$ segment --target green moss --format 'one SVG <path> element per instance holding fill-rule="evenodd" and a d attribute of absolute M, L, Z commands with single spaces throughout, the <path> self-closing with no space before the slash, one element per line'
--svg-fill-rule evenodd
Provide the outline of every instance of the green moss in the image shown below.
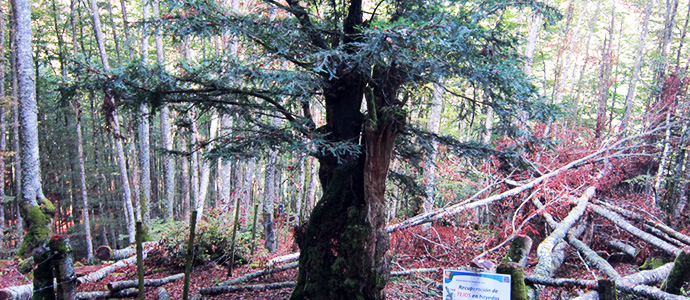
<path fill-rule="evenodd" d="M 25 205 L 23 208 L 25 212 L 24 215 L 24 221 L 26 222 L 27 232 L 24 237 L 22 244 L 18 252 L 18 256 L 23 257 L 29 256 L 31 252 L 43 243 L 50 235 L 50 219 L 39 206 Z M 54 209 L 51 204 L 48 208 Z"/>
<path fill-rule="evenodd" d="M 39 206 L 43 212 L 45 214 L 52 218 L 55 214 L 57 210 L 56 209 L 54 205 L 48 199 L 44 198 L 43 198 L 39 200 Z"/>
<path fill-rule="evenodd" d="M 68 246 L 66 240 L 60 236 L 54 236 L 54 237 L 50 239 L 49 246 L 50 249 L 53 253 L 68 254 L 72 251 L 71 250 Z"/>
<path fill-rule="evenodd" d="M 503 263 L 498 266 L 496 270 L 497 274 L 502 274 L 511 275 L 511 300 L 527 300 L 527 292 L 524 281 L 524 277 L 525 277 L 523 268 L 517 263 L 513 262 Z"/>
<path fill-rule="evenodd" d="M 648 257 L 640 267 L 641 270 L 651 270 L 660 267 L 665 264 L 665 262 L 662 258 L 652 257 Z"/>
<path fill-rule="evenodd" d="M 29 258 L 21 260 L 21 258 L 18 264 L 17 269 L 21 274 L 26 274 L 30 273 L 33 269 L 33 264 L 34 260 L 33 257 L 29 257 Z"/>
<path fill-rule="evenodd" d="M 674 265 L 668 276 L 661 286 L 661 290 L 670 293 L 680 295 L 682 287 L 690 282 L 690 254 L 687 250 L 682 252 L 675 258 Z"/>

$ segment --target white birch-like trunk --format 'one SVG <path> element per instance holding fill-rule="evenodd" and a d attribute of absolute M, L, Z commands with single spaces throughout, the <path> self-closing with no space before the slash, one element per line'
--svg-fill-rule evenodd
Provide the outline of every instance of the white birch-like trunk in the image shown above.
<path fill-rule="evenodd" d="M 438 148 L 438 143 L 435 141 L 431 141 L 432 147 L 426 158 L 424 166 L 424 179 L 426 196 L 423 207 L 424 213 L 433 210 L 436 199 L 435 195 L 436 183 L 436 159 Z M 432 101 L 429 114 L 428 131 L 434 134 L 439 134 L 440 130 L 440 123 L 443 104 L 443 90 L 442 83 L 435 83 L 434 85 Z"/>
<path fill-rule="evenodd" d="M 143 223 L 147 228 L 150 221 L 151 184 L 150 163 L 150 139 L 149 108 L 145 102 L 139 105 L 138 127 L 139 133 L 139 140 L 138 151 L 140 195 L 140 210 L 143 211 L 142 218 Z M 142 64 L 146 65 L 148 60 L 149 36 L 147 33 L 147 24 L 150 20 L 150 5 L 149 0 L 144 0 L 142 4 L 142 33 L 141 54 Z"/>
<path fill-rule="evenodd" d="M 22 201 L 24 205 L 38 206 L 38 200 L 45 198 L 42 192 L 40 170 L 40 163 L 38 141 L 38 111 L 36 101 L 35 75 L 32 54 L 32 38 L 30 1 L 15 0 L 15 15 L 17 74 L 18 84 L 19 118 L 21 129 L 19 133 L 20 141 L 20 153 L 22 168 Z"/>
<path fill-rule="evenodd" d="M 15 200 L 16 217 L 17 221 L 16 226 L 18 229 L 18 235 L 19 239 L 22 239 L 24 235 L 24 221 L 19 208 L 22 195 L 22 184 L 21 151 L 19 141 L 19 101 L 17 67 L 17 51 L 10 51 L 11 62 L 13 75 L 11 84 L 12 88 L 12 104 L 13 124 L 12 128 L 13 144 L 13 150 L 15 151 L 14 160 Z M 16 47 L 16 31 L 10 31 L 12 48 Z"/>
<path fill-rule="evenodd" d="M 646 7 L 644 19 L 636 53 L 635 62 L 626 97 L 626 107 L 621 126 L 621 132 L 626 130 L 631 117 L 633 106 L 633 102 L 637 83 L 639 79 L 640 72 L 643 56 L 644 54 L 645 42 L 648 31 L 648 26 L 654 1 L 649 0 Z"/>
<path fill-rule="evenodd" d="M 252 185 L 254 180 L 255 174 L 255 170 L 256 160 L 255 158 L 251 158 L 246 161 L 244 175 L 242 191 L 242 206 L 247 208 L 251 207 L 252 203 Z M 244 209 L 242 219 L 247 220 L 247 214 L 250 209 Z"/>
<path fill-rule="evenodd" d="M 203 214 L 199 212 L 199 203 L 204 201 L 200 197 L 200 156 L 199 139 L 198 126 L 196 118 L 196 112 L 193 108 L 189 110 L 188 117 L 190 119 L 191 127 L 190 133 L 191 155 L 190 157 L 191 161 L 191 186 L 192 202 L 190 203 L 190 207 L 197 211 L 197 216 L 196 221 L 198 222 Z"/>
<path fill-rule="evenodd" d="M 221 162 L 220 179 L 220 188 L 219 195 L 220 205 L 223 205 L 223 207 L 229 207 L 232 205 L 231 198 L 232 165 L 232 160 L 228 157 L 224 157 Z M 232 133 L 233 119 L 230 114 L 221 114 L 221 136 L 229 138 Z"/>
<path fill-rule="evenodd" d="M 276 150 L 270 150 L 265 166 L 264 189 L 263 202 L 262 206 L 263 210 L 263 217 L 264 237 L 265 241 L 264 245 L 267 250 L 272 253 L 276 250 L 276 241 L 273 223 L 274 207 L 274 203 L 277 197 L 276 184 L 276 172 L 277 156 L 278 154 Z"/>
<path fill-rule="evenodd" d="M 113 109 L 110 116 L 113 135 L 113 139 L 115 144 L 122 184 L 124 205 L 127 216 L 127 224 L 128 240 L 131 245 L 135 242 L 135 223 L 138 218 L 135 217 L 127 169 L 123 143 L 119 125 L 117 110 Z M 100 18 L 97 5 L 96 0 L 90 0 L 91 11 L 93 24 L 100 56 L 105 72 L 109 72 L 110 68 L 105 47 L 104 37 L 101 29 Z M 112 95 L 106 95 L 106 97 L 112 97 Z"/>
<path fill-rule="evenodd" d="M 164 194 L 165 219 L 168 221 L 174 221 L 174 216 L 175 178 L 175 160 L 169 153 L 173 148 L 173 142 L 170 115 L 170 110 L 168 104 L 164 103 L 161 108 L 160 113 L 161 143 L 165 152 L 163 159 Z M 159 29 L 156 29 L 155 43 L 156 45 L 156 58 L 158 65 L 162 67 L 165 63 L 164 58 L 164 50 L 161 35 Z M 153 0 L 153 15 L 156 20 L 160 20 L 159 0 Z"/>
<path fill-rule="evenodd" d="M 202 157 L 201 148 L 198 148 L 199 154 L 198 156 L 200 168 L 199 197 L 196 208 L 197 208 L 197 218 L 200 219 L 203 215 L 206 200 L 209 188 L 211 168 L 211 161 Z M 219 117 L 217 111 L 213 110 L 210 122 L 209 140 L 214 140 L 217 135 L 219 124 Z M 198 129 L 196 129 L 197 138 L 197 142 L 200 145 L 201 138 L 198 132 Z M 197 123 L 193 121 L 195 124 Z"/>
<path fill-rule="evenodd" d="M 77 102 L 75 111 L 76 117 L 77 150 L 77 154 L 79 163 L 80 187 L 81 192 L 83 221 L 85 230 L 85 238 L 87 250 L 87 261 L 89 262 L 93 261 L 93 247 L 90 224 L 90 217 L 88 201 L 84 159 L 83 148 L 83 138 L 81 130 L 81 108 L 79 102 Z"/>
<path fill-rule="evenodd" d="M 0 173 L 0 200 L 4 200 L 5 196 L 5 179 L 4 175 L 5 165 L 5 157 L 4 153 L 7 151 L 6 146 L 6 130 L 5 109 L 4 105 L 0 107 L 0 170 L 3 170 Z M 4 9 L 0 8 L 0 98 L 5 96 L 5 73 L 6 69 L 5 54 L 5 13 Z M 2 201 L 0 205 L 0 232 L 4 233 L 5 217 L 4 211 L 6 202 Z M 0 249 L 3 249 L 4 241 L 4 234 L 0 234 Z"/>
<path fill-rule="evenodd" d="M 658 204 L 658 200 L 661 192 L 661 186 L 668 162 L 668 158 L 670 154 L 671 125 L 670 127 L 671 110 L 669 108 L 666 115 L 666 126 L 667 126 L 663 143 L 664 147 L 662 153 L 661 161 L 660 161 L 656 176 L 655 176 L 653 185 L 654 189 L 653 194 L 654 199 L 654 204 Z"/>

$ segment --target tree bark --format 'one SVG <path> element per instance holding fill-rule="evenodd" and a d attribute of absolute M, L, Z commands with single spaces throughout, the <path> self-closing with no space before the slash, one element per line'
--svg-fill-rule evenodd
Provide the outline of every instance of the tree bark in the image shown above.
<path fill-rule="evenodd" d="M 6 146 L 6 130 L 5 107 L 3 104 L 0 108 L 0 170 L 2 170 L 0 173 L 0 199 L 5 199 L 5 152 L 7 151 Z M 0 97 L 5 97 L 5 73 L 7 69 L 6 67 L 5 54 L 5 13 L 4 9 L 0 8 Z M 0 249 L 4 249 L 5 214 L 6 202 L 2 201 L 0 205 L 0 232 L 4 234 L 0 234 Z"/>
<path fill-rule="evenodd" d="M 154 279 L 145 279 L 144 285 L 148 287 L 156 287 L 164 285 L 184 278 L 184 273 L 180 273 L 162 278 Z M 138 284 L 138 280 L 127 280 L 123 281 L 116 281 L 108 283 L 107 286 L 108 290 L 115 292 L 131 288 L 135 288 Z"/>
<path fill-rule="evenodd" d="M 636 51 L 635 62 L 626 97 L 626 109 L 621 124 L 621 132 L 626 130 L 631 117 L 633 107 L 633 103 L 637 82 L 639 79 L 640 71 L 644 54 L 644 50 L 650 16 L 651 16 L 652 8 L 654 2 L 653 0 L 649 0 L 646 5 L 645 14 L 637 49 Z"/>
<path fill-rule="evenodd" d="M 629 232 L 635 236 L 663 250 L 669 254 L 675 256 L 679 254 L 681 250 L 679 248 L 672 245 L 656 237 L 644 232 L 623 219 L 621 216 L 602 207 L 594 204 L 589 204 L 589 207 L 596 213 L 605 218 L 609 220 L 621 228 Z"/>
<path fill-rule="evenodd" d="M 259 284 L 255 285 L 241 286 L 221 286 L 202 288 L 200 290 L 200 294 L 209 296 L 225 294 L 238 291 L 250 290 L 257 291 L 276 289 L 288 288 L 295 287 L 295 282 L 281 282 L 279 283 Z"/>
<path fill-rule="evenodd" d="M 612 50 L 613 38 L 615 19 L 615 3 L 612 2 L 611 23 L 608 33 L 608 42 L 605 40 L 600 67 L 599 88 L 598 94 L 597 113 L 595 132 L 595 137 L 599 139 L 602 135 L 605 127 L 606 120 L 607 104 L 608 95 L 611 83 L 610 79 L 611 75 L 613 55 Z"/>
<path fill-rule="evenodd" d="M 17 43 L 16 30 L 10 30 L 10 43 L 12 51 L 10 51 L 10 58 L 12 77 L 11 85 L 12 89 L 12 109 L 13 121 L 12 128 L 13 150 L 15 151 L 14 160 L 14 173 L 15 195 L 15 199 L 14 203 L 17 221 L 16 226 L 18 230 L 18 238 L 23 240 L 24 232 L 24 221 L 21 213 L 22 185 L 21 180 L 22 176 L 21 171 L 21 153 L 19 137 L 19 95 L 17 57 L 17 51 L 13 50 L 17 48 Z M 12 13 L 12 21 L 11 26 L 16 27 L 16 22 L 15 11 L 13 8 Z"/>
<path fill-rule="evenodd" d="M 105 95 L 104 106 L 107 107 L 107 114 L 109 114 L 109 120 L 113 135 L 113 139 L 115 143 L 123 192 L 123 198 L 127 222 L 127 226 L 128 240 L 131 245 L 135 242 L 135 221 L 136 221 L 130 188 L 123 143 L 123 137 L 120 132 L 119 120 L 116 107 L 113 100 L 114 96 L 110 91 L 105 91 Z M 105 43 L 100 24 L 100 17 L 96 0 L 91 0 L 90 2 L 94 31 L 95 33 L 101 61 L 105 72 L 109 72 L 110 68 L 105 47 Z"/>
<path fill-rule="evenodd" d="M 76 99 L 75 106 L 76 128 L 75 127 L 77 138 L 77 155 L 79 163 L 80 190 L 82 201 L 82 213 L 85 232 L 85 238 L 87 250 L 87 261 L 90 262 L 93 260 L 93 245 L 91 233 L 91 225 L 87 191 L 83 145 L 83 139 L 81 129 L 81 105 L 78 98 Z"/>
<path fill-rule="evenodd" d="M 537 247 L 537 254 L 539 261 L 533 272 L 533 276 L 552 277 L 556 270 L 553 268 L 552 255 L 554 248 L 559 241 L 563 240 L 570 229 L 579 219 L 584 213 L 587 207 L 587 202 L 594 196 L 596 189 L 590 186 L 578 200 L 577 206 L 572 210 L 564 220 L 555 227 L 553 232 Z"/>
<path fill-rule="evenodd" d="M 283 271 L 299 267 L 297 262 L 293 262 L 288 264 L 287 264 L 271 268 L 271 267 L 251 273 L 242 276 L 226 281 L 220 283 L 217 285 L 223 286 L 227 286 L 234 285 L 267 275 L 272 274 Z"/>
<path fill-rule="evenodd" d="M 431 141 L 431 148 L 427 154 L 424 165 L 424 179 L 426 196 L 423 207 L 425 213 L 433 210 L 436 199 L 435 195 L 436 185 L 436 160 L 438 149 L 438 142 L 434 141 Z M 441 115 L 443 106 L 443 90 L 442 83 L 434 83 L 432 101 L 429 113 L 429 119 L 427 128 L 430 133 L 439 134 L 440 128 Z"/>

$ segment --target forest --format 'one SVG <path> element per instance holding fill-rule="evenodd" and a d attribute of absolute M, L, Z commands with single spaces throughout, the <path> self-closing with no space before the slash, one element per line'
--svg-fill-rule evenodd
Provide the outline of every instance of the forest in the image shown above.
<path fill-rule="evenodd" d="M 689 120 L 690 51 L 686 45 L 690 16 L 690 0 L 119 0 L 0 0 L 0 261 L 0 299 L 471 299 L 484 295 L 455 292 L 444 286 L 453 270 L 510 275 L 510 299 L 690 299 L 690 141 Z"/>

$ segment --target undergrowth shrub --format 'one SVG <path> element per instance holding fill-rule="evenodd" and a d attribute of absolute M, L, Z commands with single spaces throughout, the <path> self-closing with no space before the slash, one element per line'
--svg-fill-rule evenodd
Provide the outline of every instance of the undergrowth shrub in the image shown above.
<path fill-rule="evenodd" d="M 231 250 L 233 223 L 226 218 L 219 216 L 201 220 L 197 223 L 196 234 L 194 242 L 195 252 L 193 266 L 203 265 L 211 262 L 227 265 L 231 258 L 230 252 Z M 177 221 L 176 222 L 166 223 L 160 231 L 160 242 L 162 254 L 157 259 L 161 260 L 159 263 L 172 265 L 180 268 L 184 267 L 186 257 L 189 234 L 189 224 Z M 251 240 L 251 231 L 237 233 L 235 248 L 235 263 L 249 263 L 248 259 Z"/>

